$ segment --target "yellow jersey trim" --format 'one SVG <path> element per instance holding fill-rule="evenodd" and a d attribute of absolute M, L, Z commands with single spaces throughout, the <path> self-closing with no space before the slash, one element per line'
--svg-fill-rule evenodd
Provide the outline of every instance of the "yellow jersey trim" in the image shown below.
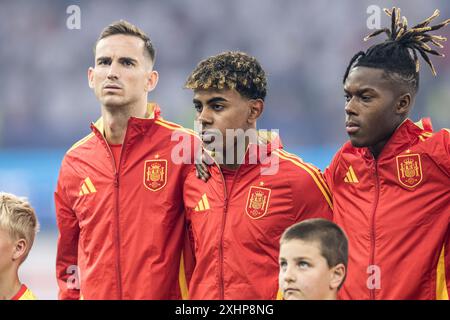
<path fill-rule="evenodd" d="M 439 300 L 449 300 L 445 270 L 445 249 L 443 245 L 440 255 L 437 267 L 436 278 L 436 299 Z"/>
<path fill-rule="evenodd" d="M 90 133 L 90 134 L 86 136 L 77 142 L 73 145 L 72 146 L 66 153 L 66 154 L 82 145 L 86 142 L 95 135 L 93 134 L 95 133 Z"/>
<path fill-rule="evenodd" d="M 301 163 L 306 166 L 311 170 L 316 173 L 316 175 L 319 179 L 327 192 L 330 198 L 332 197 L 332 193 L 319 170 L 313 166 L 309 164 L 305 163 L 297 156 L 284 150 L 278 150 L 286 156 L 291 158 L 292 159 Z"/>
<path fill-rule="evenodd" d="M 184 264 L 184 260 L 183 251 L 181 254 L 180 264 L 179 275 L 179 283 L 182 299 L 183 300 L 189 300 L 189 296 L 187 283 Z"/>
<path fill-rule="evenodd" d="M 287 160 L 291 162 L 295 165 L 303 169 L 304 170 L 311 176 L 321 192 L 325 198 L 331 209 L 333 208 L 331 198 L 327 191 L 328 188 L 323 185 L 320 181 L 318 177 L 313 173 L 313 169 L 312 169 L 303 163 L 297 160 L 290 158 L 285 155 L 281 154 L 280 150 L 276 150 L 272 153 L 276 154 L 281 158 Z"/>
<path fill-rule="evenodd" d="M 168 129 L 176 131 L 177 130 L 187 133 L 194 136 L 198 136 L 193 130 L 189 129 L 183 127 L 166 121 L 161 119 L 157 119 L 156 121 L 155 119 L 155 123 Z"/>

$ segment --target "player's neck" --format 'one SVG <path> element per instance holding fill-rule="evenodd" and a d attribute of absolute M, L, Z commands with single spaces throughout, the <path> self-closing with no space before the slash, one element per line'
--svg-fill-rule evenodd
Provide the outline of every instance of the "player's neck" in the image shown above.
<path fill-rule="evenodd" d="M 327 294 L 320 300 L 335 300 L 339 299 L 337 297 L 337 291 L 333 290 L 328 291 Z"/>
<path fill-rule="evenodd" d="M 14 270 L 10 270 L 12 271 L 1 273 L 0 276 L 0 300 L 9 300 L 15 296 L 19 291 L 21 286 L 21 284 L 18 277 L 17 272 L 14 272 Z"/>
<path fill-rule="evenodd" d="M 223 164 L 220 166 L 232 170 L 237 170 L 242 163 L 244 163 L 247 150 L 248 149 L 249 141 L 248 137 L 246 137 L 243 141 L 238 139 L 238 141 L 230 150 L 226 150 L 223 155 Z"/>
<path fill-rule="evenodd" d="M 106 139 L 109 144 L 123 144 L 128 123 L 130 117 L 146 118 L 147 114 L 147 104 L 140 103 L 139 105 L 130 105 L 118 107 L 102 107 L 102 115 L 104 126 L 104 134 Z"/>

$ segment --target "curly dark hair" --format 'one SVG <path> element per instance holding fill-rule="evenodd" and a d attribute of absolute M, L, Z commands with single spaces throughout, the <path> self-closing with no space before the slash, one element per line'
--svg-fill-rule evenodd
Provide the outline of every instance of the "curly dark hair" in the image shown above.
<path fill-rule="evenodd" d="M 230 52 L 224 52 L 201 61 L 189 76 L 185 84 L 185 88 L 196 90 L 216 89 L 220 90 L 225 89 L 234 89 L 243 96 L 250 99 L 265 99 L 267 83 L 266 75 L 257 59 L 243 52 L 234 51 L 236 52 L 228 51 Z"/>
<path fill-rule="evenodd" d="M 384 28 L 377 30 L 365 38 L 365 41 L 384 32 L 389 37 L 386 41 L 372 46 L 365 52 L 361 51 L 354 55 L 349 64 L 344 75 L 343 82 L 345 82 L 351 69 L 355 67 L 359 66 L 383 69 L 388 77 L 404 84 L 410 88 L 411 92 L 415 94 L 419 87 L 419 63 L 418 54 L 421 56 L 431 69 L 433 75 L 436 75 L 436 71 L 428 55 L 444 56 L 435 50 L 431 49 L 428 43 L 440 48 L 444 48 L 440 42 L 448 40 L 444 37 L 435 35 L 430 35 L 429 32 L 435 31 L 450 24 L 450 18 L 434 26 L 430 25 L 431 21 L 439 15 L 439 10 L 435 10 L 433 15 L 409 29 L 407 19 L 401 16 L 399 8 L 394 7 L 392 10 L 384 9 L 385 13 L 392 18 L 390 28 Z"/>

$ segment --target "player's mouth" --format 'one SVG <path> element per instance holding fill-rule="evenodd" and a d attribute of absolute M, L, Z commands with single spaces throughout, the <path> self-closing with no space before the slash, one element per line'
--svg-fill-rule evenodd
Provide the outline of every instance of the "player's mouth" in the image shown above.
<path fill-rule="evenodd" d="M 285 296 L 289 294 L 301 293 L 300 292 L 300 290 L 296 288 L 288 288 L 286 289 L 285 289 L 283 293 Z"/>
<path fill-rule="evenodd" d="M 360 129 L 360 125 L 357 122 L 353 121 L 346 121 L 346 130 L 349 135 L 357 133 Z"/>
<path fill-rule="evenodd" d="M 201 132 L 201 138 L 203 142 L 203 143 L 208 144 L 212 143 L 217 137 L 217 132 L 213 130 L 205 130 Z"/>
<path fill-rule="evenodd" d="M 116 84 L 107 84 L 103 86 L 104 90 L 110 90 L 114 91 L 117 90 L 121 90 L 122 88 L 122 87 Z"/>

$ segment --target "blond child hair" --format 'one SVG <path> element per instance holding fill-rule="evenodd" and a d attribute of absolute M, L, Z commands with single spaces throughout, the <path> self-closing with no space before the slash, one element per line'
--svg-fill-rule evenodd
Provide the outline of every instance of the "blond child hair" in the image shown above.
<path fill-rule="evenodd" d="M 19 197 L 9 193 L 0 192 L 0 228 L 9 233 L 10 237 L 14 240 L 25 239 L 27 244 L 27 249 L 21 260 L 21 264 L 25 260 L 32 247 L 35 237 L 35 236 L 39 229 L 39 223 L 35 211 L 27 200 L 26 198 Z"/>

